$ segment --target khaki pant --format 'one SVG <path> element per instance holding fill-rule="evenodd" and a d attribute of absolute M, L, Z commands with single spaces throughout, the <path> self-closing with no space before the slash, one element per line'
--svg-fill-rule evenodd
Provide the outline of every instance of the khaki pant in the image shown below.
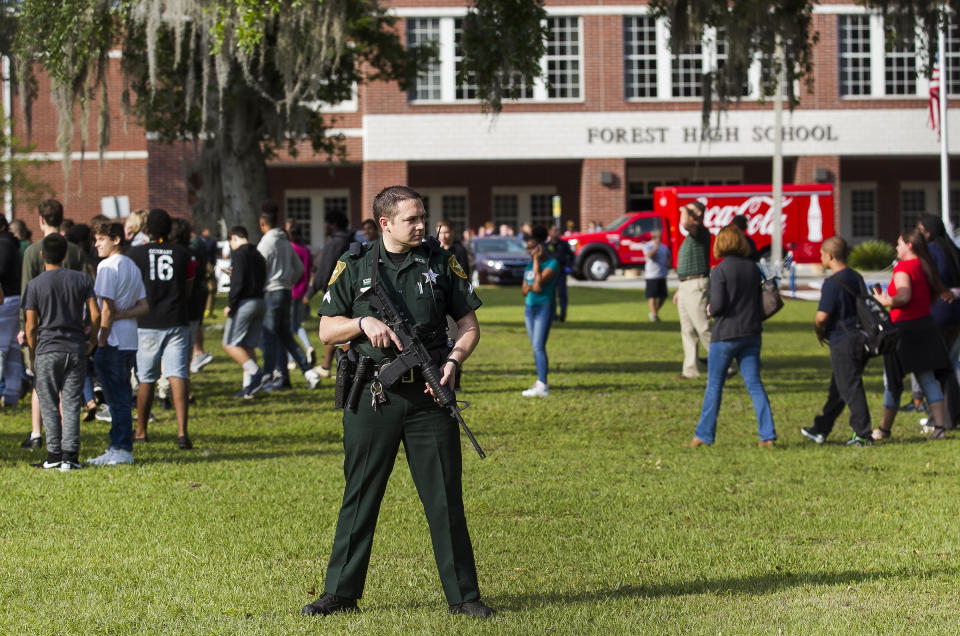
<path fill-rule="evenodd" d="M 691 378 L 699 377 L 699 372 L 697 368 L 697 345 L 698 339 L 708 353 L 711 339 L 711 331 L 709 318 L 707 314 L 707 307 L 709 300 L 709 277 L 701 277 L 680 282 L 677 294 L 677 305 L 681 328 L 681 336 L 684 354 L 682 375 Z"/>

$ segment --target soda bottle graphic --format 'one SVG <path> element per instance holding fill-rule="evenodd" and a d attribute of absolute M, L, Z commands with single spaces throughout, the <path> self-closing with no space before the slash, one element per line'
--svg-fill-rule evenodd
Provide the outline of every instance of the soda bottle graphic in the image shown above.
<path fill-rule="evenodd" d="M 823 225 L 822 213 L 819 202 L 819 195 L 813 194 L 810 198 L 810 202 L 807 215 L 808 234 L 806 239 L 810 242 L 819 242 L 823 241 L 822 225 Z"/>

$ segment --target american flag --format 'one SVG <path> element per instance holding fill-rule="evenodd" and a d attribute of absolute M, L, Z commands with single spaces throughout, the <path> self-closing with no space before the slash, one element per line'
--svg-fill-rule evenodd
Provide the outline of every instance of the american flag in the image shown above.
<path fill-rule="evenodd" d="M 941 130 L 939 117 L 940 111 L 940 62 L 938 56 L 932 70 L 932 74 L 929 87 L 929 103 L 930 125 L 932 129 L 936 131 L 939 139 Z"/>

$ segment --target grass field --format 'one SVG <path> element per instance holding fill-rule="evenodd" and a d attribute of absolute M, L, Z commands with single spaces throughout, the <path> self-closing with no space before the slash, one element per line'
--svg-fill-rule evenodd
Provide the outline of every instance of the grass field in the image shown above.
<path fill-rule="evenodd" d="M 360 633 L 761 633 L 958 633 L 959 442 L 926 443 L 919 434 L 916 414 L 900 415 L 891 440 L 868 448 L 844 447 L 850 431 L 843 417 L 828 444 L 818 447 L 799 436 L 825 399 L 830 363 L 811 332 L 815 304 L 792 301 L 764 329 L 763 371 L 780 440 L 774 450 L 758 449 L 752 405 L 739 377 L 727 384 L 714 447 L 686 450 L 698 416 L 705 380 L 677 383 L 681 354 L 676 311 L 668 305 L 661 324 L 648 324 L 642 292 L 573 288 L 569 322 L 555 325 L 549 341 L 551 396 L 537 401 L 519 397 L 535 378 L 518 289 L 482 289 L 481 344 L 465 367 L 463 398 L 473 403 L 464 416 L 489 456 L 481 462 L 464 439 L 465 500 L 484 598 L 500 613 L 487 623 L 448 615 L 434 565 L 426 523 L 404 460 L 399 458 L 384 501 L 361 613 L 323 619 L 303 618 L 298 611 L 321 590 L 342 489 L 341 415 L 332 409 L 332 381 L 309 393 L 295 376 L 296 390 L 243 402 L 232 400 L 240 370 L 221 352 L 216 325 L 206 335 L 217 360 L 194 378 L 197 406 L 190 411 L 194 451 L 178 451 L 172 412 L 158 411 L 149 444 L 138 446 L 136 465 L 61 473 L 30 468 L 40 455 L 18 448 L 29 427 L 27 408 L 5 409 L 0 418 L 0 634 L 221 633 L 225 634 Z M 81 458 L 99 454 L 107 444 L 107 424 L 83 425 Z M 868 399 L 878 419 L 882 384 L 878 360 L 868 367 Z"/>

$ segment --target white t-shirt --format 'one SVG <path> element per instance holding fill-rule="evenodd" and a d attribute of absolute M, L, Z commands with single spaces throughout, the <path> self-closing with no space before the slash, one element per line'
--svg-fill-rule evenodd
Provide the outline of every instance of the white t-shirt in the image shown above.
<path fill-rule="evenodd" d="M 646 280 L 666 278 L 668 271 L 668 266 L 667 261 L 670 254 L 668 249 L 662 242 L 657 248 L 655 252 L 646 258 L 644 269 L 644 276 Z M 645 253 L 653 248 L 653 240 L 642 245 Z"/>
<path fill-rule="evenodd" d="M 94 291 L 102 312 L 102 298 L 112 299 L 116 308 L 120 310 L 130 309 L 141 299 L 146 297 L 141 271 L 131 259 L 121 254 L 114 254 L 99 263 Z M 136 350 L 138 346 L 137 325 L 136 319 L 114 320 L 108 339 L 108 344 L 122 350 Z"/>

